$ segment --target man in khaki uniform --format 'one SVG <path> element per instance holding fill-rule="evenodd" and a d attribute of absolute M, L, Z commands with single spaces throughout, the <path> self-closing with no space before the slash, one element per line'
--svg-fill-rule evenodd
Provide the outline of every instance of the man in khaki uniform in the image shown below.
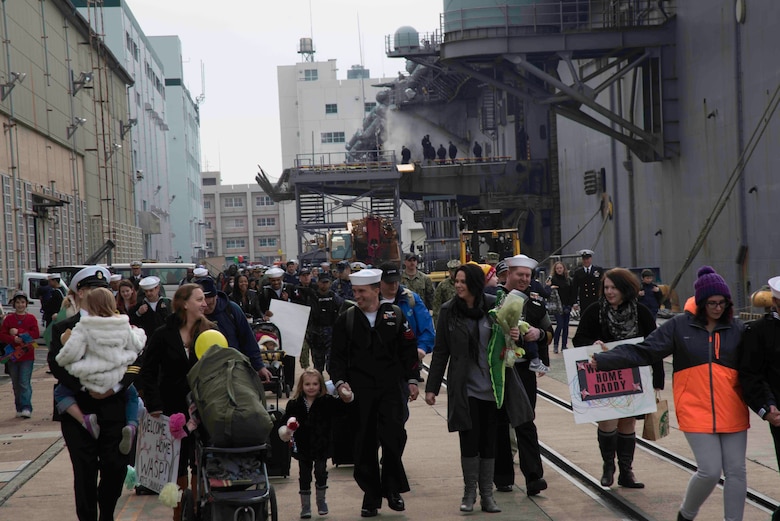
<path fill-rule="evenodd" d="M 449 271 L 449 276 L 439 283 L 435 290 L 434 294 L 432 314 L 433 316 L 434 325 L 436 324 L 441 306 L 455 295 L 455 288 L 454 281 L 457 268 L 461 266 L 461 262 L 457 259 L 453 259 L 447 262 L 447 267 Z"/>

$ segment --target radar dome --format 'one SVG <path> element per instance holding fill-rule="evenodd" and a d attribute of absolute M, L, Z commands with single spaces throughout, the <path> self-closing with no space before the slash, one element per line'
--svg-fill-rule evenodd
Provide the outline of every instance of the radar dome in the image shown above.
<path fill-rule="evenodd" d="M 394 50 L 403 49 L 414 49 L 419 48 L 419 34 L 416 29 L 410 26 L 401 26 L 394 34 Z"/>

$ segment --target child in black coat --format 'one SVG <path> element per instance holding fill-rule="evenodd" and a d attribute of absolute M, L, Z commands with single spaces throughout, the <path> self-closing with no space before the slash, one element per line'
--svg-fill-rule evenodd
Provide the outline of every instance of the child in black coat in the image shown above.
<path fill-rule="evenodd" d="M 299 483 L 302 508 L 300 518 L 305 519 L 311 518 L 311 505 L 310 501 L 312 476 L 313 470 L 316 489 L 316 503 L 319 515 L 327 515 L 328 507 L 325 500 L 327 485 L 327 460 L 330 455 L 331 445 L 332 419 L 342 404 L 342 400 L 328 394 L 322 373 L 315 368 L 306 368 L 298 380 L 292 399 L 288 402 L 279 432 L 280 438 L 291 443 L 293 456 L 299 462 Z"/>

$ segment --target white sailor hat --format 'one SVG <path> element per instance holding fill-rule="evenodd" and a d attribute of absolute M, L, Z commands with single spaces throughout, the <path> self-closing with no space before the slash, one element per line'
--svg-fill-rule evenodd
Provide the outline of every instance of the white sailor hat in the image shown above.
<path fill-rule="evenodd" d="M 537 261 L 523 254 L 519 254 L 512 257 L 505 258 L 504 261 L 509 268 L 518 267 L 523 267 L 528 268 L 532 270 L 538 265 Z"/>
<path fill-rule="evenodd" d="M 160 284 L 160 279 L 155 276 L 147 276 L 140 280 L 139 287 L 144 290 L 150 290 L 156 287 Z"/>
<path fill-rule="evenodd" d="M 202 267 L 198 267 L 193 270 L 193 274 L 194 276 L 199 278 L 201 277 L 205 277 L 209 275 L 209 273 L 207 269 Z"/>
<path fill-rule="evenodd" d="M 122 280 L 122 275 L 120 274 L 112 274 L 110 277 L 110 282 L 118 282 Z"/>
<path fill-rule="evenodd" d="M 594 252 L 592 250 L 586 249 L 582 249 L 584 250 L 580 250 L 579 253 L 581 257 L 589 257 L 593 256 Z"/>
<path fill-rule="evenodd" d="M 357 261 L 359 262 L 354 262 L 349 265 L 353 271 L 357 271 L 368 268 L 367 267 L 366 263 L 361 262 Z"/>
<path fill-rule="evenodd" d="M 93 265 L 84 268 L 77 272 L 72 278 L 70 284 L 69 289 L 75 292 L 79 289 L 86 287 L 109 287 L 108 281 L 111 275 L 108 269 L 102 266 Z"/>
<path fill-rule="evenodd" d="M 131 267 L 142 267 L 142 265 L 141 261 L 132 261 L 130 264 Z"/>
<path fill-rule="evenodd" d="M 47 277 L 48 280 L 57 280 L 61 279 L 61 274 L 59 273 L 49 273 Z"/>
<path fill-rule="evenodd" d="M 351 282 L 354 286 L 378 284 L 381 280 L 382 275 L 382 271 L 377 269 L 361 269 L 360 271 L 352 273 L 349 276 Z"/>
<path fill-rule="evenodd" d="M 771 278 L 767 281 L 770 287 L 772 295 L 775 298 L 780 299 L 780 276 Z"/>
<path fill-rule="evenodd" d="M 267 270 L 265 274 L 270 278 L 278 278 L 283 276 L 285 272 L 281 269 L 277 267 L 275 267 L 268 270 Z"/>

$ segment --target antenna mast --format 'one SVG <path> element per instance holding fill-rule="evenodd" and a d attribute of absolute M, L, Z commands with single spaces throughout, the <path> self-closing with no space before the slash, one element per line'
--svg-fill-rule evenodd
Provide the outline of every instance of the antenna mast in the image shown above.
<path fill-rule="evenodd" d="M 195 102 L 199 106 L 205 102 L 205 65 L 201 59 L 201 94 L 196 97 Z"/>

